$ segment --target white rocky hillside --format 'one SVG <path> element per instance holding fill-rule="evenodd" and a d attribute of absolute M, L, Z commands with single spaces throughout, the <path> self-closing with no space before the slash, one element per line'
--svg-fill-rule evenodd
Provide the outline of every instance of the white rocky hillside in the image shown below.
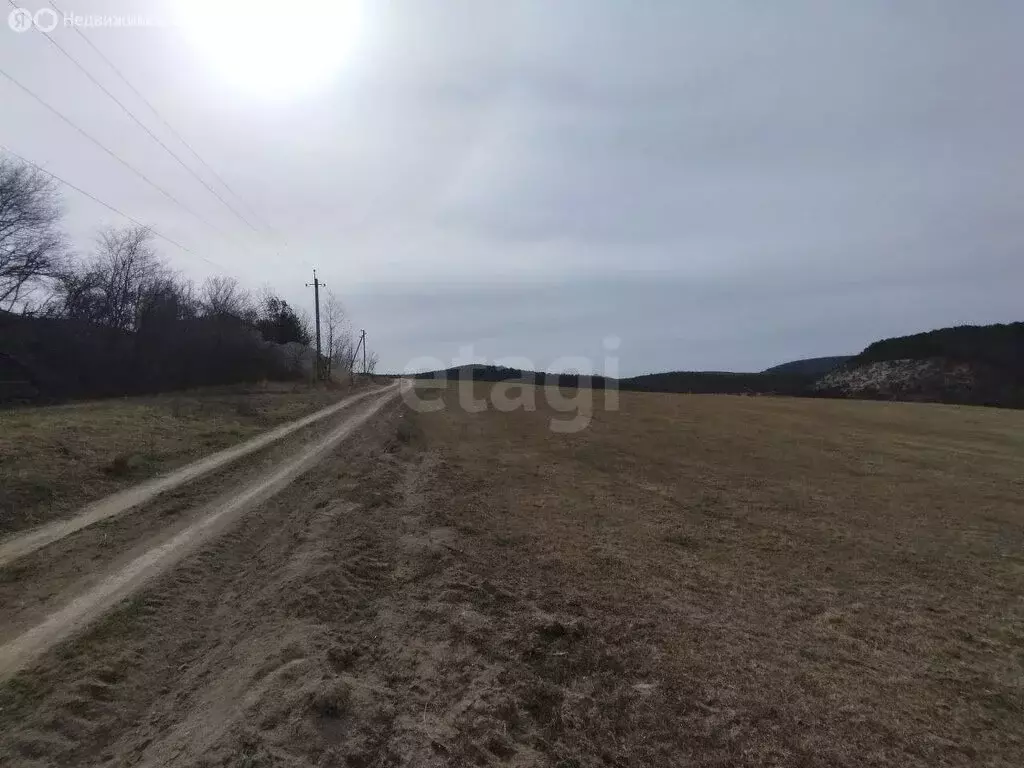
<path fill-rule="evenodd" d="M 829 373 L 817 380 L 813 387 L 815 391 L 847 396 L 885 399 L 958 402 L 968 403 L 1001 402 L 1008 394 L 1006 381 L 994 371 L 985 366 L 936 358 L 926 359 L 903 359 L 844 366 Z"/>

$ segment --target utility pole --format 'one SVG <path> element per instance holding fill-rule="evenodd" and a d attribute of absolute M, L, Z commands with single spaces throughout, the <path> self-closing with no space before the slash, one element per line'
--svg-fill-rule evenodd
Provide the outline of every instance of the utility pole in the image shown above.
<path fill-rule="evenodd" d="M 362 348 L 363 358 L 363 373 L 366 374 L 366 355 L 365 338 L 366 334 L 365 330 L 361 330 L 359 341 L 356 348 L 353 352 L 351 360 L 350 373 L 350 380 L 354 383 L 355 367 L 355 363 L 361 348 Z"/>
<path fill-rule="evenodd" d="M 322 378 L 321 337 L 320 313 L 319 294 L 319 288 L 326 285 L 319 281 L 315 269 L 313 271 L 313 284 L 307 283 L 306 287 L 314 286 L 315 310 L 316 344 L 316 363 L 314 369 L 315 379 L 319 380 Z"/>

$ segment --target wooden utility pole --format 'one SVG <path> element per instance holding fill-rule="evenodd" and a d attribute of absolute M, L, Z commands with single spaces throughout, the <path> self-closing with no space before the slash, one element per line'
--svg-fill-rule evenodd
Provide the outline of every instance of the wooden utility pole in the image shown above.
<path fill-rule="evenodd" d="M 363 359 L 363 374 L 366 374 L 366 355 L 365 338 L 366 334 L 365 330 L 361 330 L 359 341 L 356 348 L 353 352 L 351 360 L 350 373 L 351 380 L 354 382 L 355 363 L 360 351 L 362 347 Z"/>
<path fill-rule="evenodd" d="M 313 271 L 313 283 L 306 283 L 306 287 L 314 286 L 315 310 L 316 346 L 316 363 L 314 369 L 315 378 L 319 381 L 322 377 L 321 334 L 319 297 L 319 288 L 326 285 L 319 281 L 315 269 Z"/>

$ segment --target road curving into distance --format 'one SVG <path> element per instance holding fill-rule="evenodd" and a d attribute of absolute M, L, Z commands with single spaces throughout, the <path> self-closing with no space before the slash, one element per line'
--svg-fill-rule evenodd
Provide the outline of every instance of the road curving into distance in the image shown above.
<path fill-rule="evenodd" d="M 397 383 L 355 396 L 300 421 L 305 424 L 336 412 L 358 400 L 377 395 L 370 403 L 347 415 L 324 437 L 298 451 L 280 463 L 275 471 L 234 490 L 229 501 L 208 506 L 190 526 L 108 574 L 95 586 L 71 598 L 40 622 L 0 647 L 0 681 L 8 679 L 54 645 L 84 628 L 153 577 L 167 570 L 306 472 L 341 442 L 369 420 L 400 393 L 403 383 Z M 178 473 L 188 480 L 211 470 L 187 473 L 186 468 Z M 133 506 L 160 492 L 149 490 L 147 495 L 128 506 Z M 234 459 L 255 448 L 242 452 L 235 449 Z"/>
<path fill-rule="evenodd" d="M 5 565 L 95 523 L 117 516 L 152 499 L 160 494 L 174 489 L 190 481 L 201 477 L 272 444 L 305 427 L 329 417 L 361 400 L 399 385 L 394 384 L 353 395 L 307 416 L 280 426 L 250 440 L 203 458 L 171 472 L 154 478 L 89 504 L 70 517 L 52 522 L 13 536 L 0 543 L 0 568 Z"/>

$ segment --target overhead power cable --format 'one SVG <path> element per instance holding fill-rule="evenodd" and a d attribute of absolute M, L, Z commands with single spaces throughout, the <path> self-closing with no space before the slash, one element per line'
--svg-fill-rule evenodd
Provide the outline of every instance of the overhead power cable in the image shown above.
<path fill-rule="evenodd" d="M 82 30 L 75 26 L 74 31 L 116 74 L 125 85 L 139 98 L 164 126 L 219 183 L 230 193 L 241 206 L 271 234 L 277 237 L 276 231 L 257 213 L 246 202 L 189 143 L 145 96 L 102 51 L 92 41 Z M 56 11 L 63 16 L 63 12 L 52 0 L 48 0 L 50 6 Z"/>
<path fill-rule="evenodd" d="M 141 171 L 136 168 L 79 126 L 73 121 L 43 99 L 30 89 L 0 67 L 0 74 L 67 124 L 118 162 L 174 203 L 207 226 L 224 236 L 229 237 L 221 229 L 183 203 L 175 196 L 154 182 Z"/>
<path fill-rule="evenodd" d="M 189 254 L 219 269 L 226 270 L 223 266 L 205 257 L 173 239 L 163 234 L 150 225 L 145 224 L 85 190 L 44 168 L 4 145 L 0 143 L 0 149 L 40 172 L 61 183 L 140 227 L 144 227 L 160 238 Z"/>
<path fill-rule="evenodd" d="M 223 204 L 250 229 L 257 231 L 255 227 L 172 150 L 121 101 L 95 77 L 72 55 L 47 32 L 40 29 L 40 31 L 48 41 L 52 45 L 131 118 L 155 142 Z M 7 0 L 13 7 L 22 10 L 15 0 Z"/>

